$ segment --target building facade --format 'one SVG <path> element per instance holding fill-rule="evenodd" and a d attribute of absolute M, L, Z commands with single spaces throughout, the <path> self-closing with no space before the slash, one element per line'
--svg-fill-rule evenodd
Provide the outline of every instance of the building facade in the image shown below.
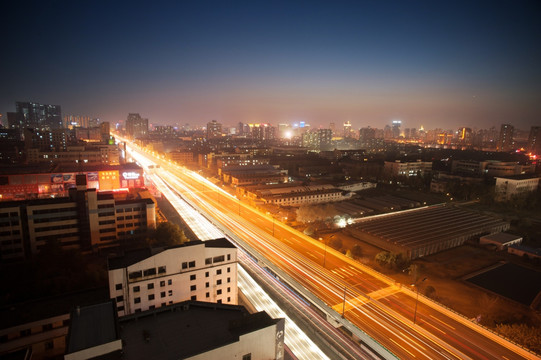
<path fill-rule="evenodd" d="M 423 176 L 432 171 L 432 162 L 415 161 L 409 162 L 402 162 L 398 160 L 393 162 L 385 161 L 384 166 L 384 171 L 388 176 L 395 177 L 409 177 L 418 175 Z"/>
<path fill-rule="evenodd" d="M 139 113 L 130 113 L 127 118 L 126 125 L 126 133 L 132 138 L 145 137 L 148 133 L 149 127 L 148 118 L 142 118 Z"/>
<path fill-rule="evenodd" d="M 22 133 L 25 128 L 32 128 L 38 130 L 50 130 L 63 128 L 63 123 L 60 105 L 54 105 L 42 104 L 31 102 L 16 102 L 16 109 L 15 116 L 8 119 L 10 128 L 18 129 Z"/>
<path fill-rule="evenodd" d="M 237 249 L 226 239 L 204 241 L 192 241 L 176 247 L 168 248 L 156 254 L 151 254 L 149 250 L 141 250 L 121 257 L 110 259 L 108 264 L 110 297 L 116 300 L 118 315 L 122 316 L 165 306 L 187 300 L 193 300 L 229 304 L 237 304 L 238 300 L 237 279 Z"/>
<path fill-rule="evenodd" d="M 117 245 L 121 242 L 133 241 L 143 238 L 148 231 L 156 228 L 156 212 L 154 203 L 150 198 L 136 199 L 129 199 L 116 197 L 111 193 L 97 193 L 95 189 L 86 190 L 81 188 L 70 190 L 70 197 L 41 199 L 22 201 L 12 201 L 0 202 L 0 260 L 5 261 L 22 260 L 38 254 L 42 248 L 55 240 L 63 249 L 79 249 L 85 251 L 90 251 Z"/>
<path fill-rule="evenodd" d="M 511 200 L 514 196 L 527 196 L 527 194 L 533 192 L 538 191 L 539 187 L 540 179 L 537 175 L 519 175 L 518 176 L 500 177 L 496 177 L 495 194 L 497 201 L 507 201 Z"/>

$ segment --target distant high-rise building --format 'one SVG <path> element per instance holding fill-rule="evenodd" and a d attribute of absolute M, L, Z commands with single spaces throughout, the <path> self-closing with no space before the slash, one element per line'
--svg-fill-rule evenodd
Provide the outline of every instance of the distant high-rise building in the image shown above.
<path fill-rule="evenodd" d="M 25 128 L 32 128 L 38 130 L 50 130 L 63 128 L 63 125 L 61 113 L 61 107 L 58 105 L 51 105 L 28 102 L 16 102 L 16 109 L 15 116 L 8 116 L 9 126 L 10 128 L 17 129 L 22 133 Z"/>
<path fill-rule="evenodd" d="M 332 130 L 330 129 L 317 129 L 318 133 L 319 149 L 322 150 L 330 150 L 332 143 Z"/>
<path fill-rule="evenodd" d="M 528 139 L 528 151 L 536 155 L 541 155 L 541 126 L 532 126 L 530 132 Z"/>
<path fill-rule="evenodd" d="M 207 139 L 211 139 L 220 138 L 222 135 L 222 124 L 217 122 L 216 120 L 212 120 L 211 122 L 207 123 Z"/>
<path fill-rule="evenodd" d="M 346 121 L 343 126 L 343 130 L 344 138 L 349 138 L 353 137 L 353 135 L 352 126 L 350 121 Z"/>
<path fill-rule="evenodd" d="M 333 122 L 331 122 L 329 126 L 329 128 L 331 131 L 333 135 L 333 137 L 336 133 L 335 123 Z"/>
<path fill-rule="evenodd" d="M 402 122 L 401 120 L 393 120 L 392 123 L 392 138 L 394 139 L 398 139 L 400 136 L 400 129 Z"/>
<path fill-rule="evenodd" d="M 146 136 L 148 133 L 149 126 L 148 125 L 148 118 L 142 118 L 139 113 L 130 113 L 127 118 L 126 125 L 126 131 L 129 136 L 135 138 Z"/>
<path fill-rule="evenodd" d="M 510 124 L 502 124 L 501 126 L 499 138 L 497 146 L 497 150 L 500 151 L 509 151 L 513 149 L 514 143 L 514 127 Z"/>
<path fill-rule="evenodd" d="M 472 143 L 473 133 L 471 128 L 463 127 L 458 129 L 458 141 L 462 144 L 467 145 L 471 145 Z"/>
<path fill-rule="evenodd" d="M 276 128 L 268 124 L 250 124 L 250 127 L 253 140 L 260 143 L 274 140 L 276 137 Z"/>
<path fill-rule="evenodd" d="M 359 131 L 359 139 L 361 143 L 362 144 L 366 144 L 370 142 L 374 139 L 376 138 L 376 129 L 369 127 L 365 127 L 367 128 L 361 128 Z"/>

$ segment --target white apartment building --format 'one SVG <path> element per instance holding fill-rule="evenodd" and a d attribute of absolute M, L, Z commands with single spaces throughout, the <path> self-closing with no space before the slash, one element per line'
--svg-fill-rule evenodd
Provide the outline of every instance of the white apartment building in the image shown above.
<path fill-rule="evenodd" d="M 122 316 L 161 307 L 187 300 L 229 304 L 236 305 L 238 301 L 237 278 L 237 248 L 226 239 L 218 239 L 205 241 L 193 241 L 152 254 L 150 248 L 127 253 L 123 256 L 109 259 L 108 265 L 110 297 L 116 300 L 118 315 Z"/>
<path fill-rule="evenodd" d="M 500 177 L 496 177 L 496 186 L 495 184 L 496 200 L 499 201 L 507 201 L 511 200 L 513 196 L 522 195 L 536 191 L 539 187 L 539 182 L 540 178 L 535 175 L 517 175 L 519 176 Z"/>

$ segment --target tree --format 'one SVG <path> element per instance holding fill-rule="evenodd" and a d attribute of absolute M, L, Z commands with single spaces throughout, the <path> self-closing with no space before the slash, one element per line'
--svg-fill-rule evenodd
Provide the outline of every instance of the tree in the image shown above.
<path fill-rule="evenodd" d="M 188 241 L 188 239 L 185 235 L 183 231 L 175 224 L 170 222 L 161 222 L 157 227 L 155 231 L 153 236 L 146 241 L 152 246 L 170 246 L 179 245 L 183 243 Z"/>
<path fill-rule="evenodd" d="M 524 346 L 537 353 L 541 353 L 541 328 L 537 327 L 531 327 L 525 324 L 500 324 L 496 326 L 496 330 L 503 336 Z"/>
<path fill-rule="evenodd" d="M 360 245 L 359 244 L 355 244 L 352 249 L 351 251 L 353 256 L 356 258 L 358 258 L 362 256 L 362 249 Z"/>

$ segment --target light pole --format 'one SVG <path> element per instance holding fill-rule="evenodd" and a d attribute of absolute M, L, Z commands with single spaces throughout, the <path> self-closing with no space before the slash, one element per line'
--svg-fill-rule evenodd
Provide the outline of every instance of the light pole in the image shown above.
<path fill-rule="evenodd" d="M 413 322 L 415 325 L 416 321 L 416 317 L 418 304 L 419 292 L 419 287 L 418 283 L 421 283 L 428 279 L 427 278 L 427 276 L 417 283 L 414 283 L 410 285 L 416 287 L 417 292 L 416 296 L 416 300 L 414 314 Z"/>
<path fill-rule="evenodd" d="M 327 241 L 324 241 L 325 246 L 324 249 L 324 253 L 323 266 L 325 269 L 326 263 L 327 246 Z M 335 236 L 334 234 L 329 237 L 328 241 L 329 241 Z"/>

